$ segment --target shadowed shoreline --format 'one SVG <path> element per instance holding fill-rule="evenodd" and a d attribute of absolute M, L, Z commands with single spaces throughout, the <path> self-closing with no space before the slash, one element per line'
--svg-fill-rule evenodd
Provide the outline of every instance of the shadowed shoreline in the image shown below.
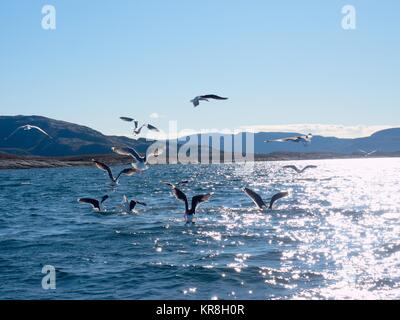
<path fill-rule="evenodd" d="M 11 169 L 51 168 L 74 167 L 89 166 L 93 165 L 91 160 L 94 159 L 104 162 L 110 165 L 129 165 L 133 160 L 129 157 L 125 157 L 111 154 L 101 155 L 88 155 L 80 156 L 58 157 L 37 157 L 17 156 L 6 154 L 0 154 L 0 170 Z M 274 153 L 266 155 L 256 155 L 254 159 L 256 161 L 285 161 L 308 160 L 344 159 L 365 159 L 367 158 L 359 155 L 348 155 L 321 153 Z M 379 158 L 400 157 L 399 153 L 395 153 L 391 154 L 380 154 L 369 158 Z"/>

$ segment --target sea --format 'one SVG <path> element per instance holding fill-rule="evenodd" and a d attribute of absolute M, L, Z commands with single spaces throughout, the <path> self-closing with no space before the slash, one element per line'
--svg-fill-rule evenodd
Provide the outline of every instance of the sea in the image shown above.
<path fill-rule="evenodd" d="M 400 299 L 400 158 L 381 159 L 359 159 L 247 163 L 242 164 L 178 165 L 154 165 L 141 174 L 122 178 L 117 186 L 112 186 L 106 174 L 94 167 L 81 167 L 0 171 L 0 299 L 103 299 L 146 300 L 165 299 L 204 300 L 341 299 Z M 199 207 L 193 225 L 186 225 L 184 219 L 184 204 L 173 196 L 165 181 L 175 183 L 189 179 L 188 184 L 179 187 L 190 198 L 197 194 L 213 193 L 211 199 Z M 276 202 L 272 210 L 259 211 L 242 190 L 245 186 L 253 189 L 267 201 L 277 192 L 288 191 L 289 196 Z M 79 197 L 99 198 L 109 195 L 102 213 L 94 212 L 90 205 L 77 203 Z M 128 214 L 120 210 L 124 195 L 147 204 Z M 299 167 L 314 165 L 318 167 L 300 174 L 282 167 L 293 164 Z M 117 166 L 112 168 L 116 174 L 125 167 Z"/>

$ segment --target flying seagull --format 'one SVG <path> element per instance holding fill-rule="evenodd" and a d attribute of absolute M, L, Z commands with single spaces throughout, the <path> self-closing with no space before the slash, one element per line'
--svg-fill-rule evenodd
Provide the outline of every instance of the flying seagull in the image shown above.
<path fill-rule="evenodd" d="M 120 172 L 116 178 L 114 178 L 113 174 L 110 168 L 110 167 L 103 163 L 95 160 L 96 159 L 92 159 L 92 161 L 98 169 L 102 170 L 107 172 L 109 177 L 113 184 L 117 184 L 121 175 L 123 174 L 127 176 L 131 176 L 138 172 L 138 170 L 134 168 L 130 168 L 124 169 Z"/>
<path fill-rule="evenodd" d="M 159 132 L 159 129 L 154 126 L 150 124 L 143 124 L 143 125 L 139 127 L 139 121 L 134 119 L 130 117 L 120 117 L 120 119 L 126 122 L 133 122 L 135 126 L 133 132 L 134 135 L 138 135 L 141 133 L 142 129 L 146 127 L 148 129 L 152 131 Z"/>
<path fill-rule="evenodd" d="M 159 129 L 154 126 L 150 124 L 143 124 L 142 126 L 138 127 L 138 125 L 135 121 L 135 127 L 134 132 L 133 130 L 134 135 L 139 135 L 144 127 L 148 127 L 146 128 L 152 131 L 159 132 L 160 132 Z"/>
<path fill-rule="evenodd" d="M 191 100 L 190 102 L 193 103 L 194 107 L 200 106 L 199 105 L 201 100 L 202 101 L 209 101 L 210 99 L 219 100 L 227 100 L 228 98 L 217 96 L 219 95 L 215 95 L 211 94 L 212 95 L 206 95 L 198 96 Z"/>
<path fill-rule="evenodd" d="M 136 170 L 143 171 L 149 168 L 147 164 L 148 158 L 152 156 L 154 157 L 158 157 L 163 151 L 158 148 L 152 153 L 148 155 L 147 156 L 147 152 L 144 157 L 140 156 L 138 152 L 133 148 L 125 147 L 112 147 L 112 151 L 120 155 L 127 156 L 129 156 L 133 158 L 135 162 L 132 165 Z"/>
<path fill-rule="evenodd" d="M 272 209 L 273 205 L 276 201 L 280 199 L 288 196 L 290 194 L 287 192 L 280 192 L 274 195 L 270 200 L 269 205 L 268 205 L 262 200 L 261 196 L 252 190 L 248 188 L 244 188 L 242 192 L 245 192 L 247 196 L 249 196 L 256 205 L 261 210 L 265 207 L 269 207 L 267 208 Z"/>
<path fill-rule="evenodd" d="M 100 212 L 104 211 L 102 205 L 109 197 L 110 196 L 106 195 L 102 197 L 101 201 L 95 199 L 89 198 L 79 198 L 78 201 L 80 203 L 84 203 L 91 204 L 93 208 L 94 211 Z"/>
<path fill-rule="evenodd" d="M 366 157 L 370 156 L 378 152 L 378 150 L 376 150 L 368 152 L 361 149 L 359 151 Z"/>
<path fill-rule="evenodd" d="M 193 225 L 193 218 L 196 212 L 197 207 L 202 203 L 207 201 L 211 198 L 212 194 L 213 193 L 209 193 L 204 195 L 200 195 L 194 196 L 192 199 L 191 206 L 189 209 L 189 205 L 187 197 L 183 192 L 174 185 L 170 183 L 165 183 L 168 185 L 172 188 L 172 192 L 175 197 L 179 200 L 184 202 L 185 204 L 185 213 L 184 217 L 187 224 L 192 223 Z"/>
<path fill-rule="evenodd" d="M 124 212 L 128 213 L 132 213 L 136 206 L 137 205 L 147 206 L 147 204 L 139 201 L 133 200 L 128 200 L 128 199 L 125 194 L 123 197 L 123 205 L 122 207 Z"/>
<path fill-rule="evenodd" d="M 28 124 L 19 127 L 12 132 L 9 136 L 4 139 L 5 140 L 7 140 L 14 135 L 19 131 L 22 130 L 26 131 L 35 130 L 43 134 L 49 138 L 52 139 L 52 138 L 46 131 L 41 128 L 40 127 Z"/>
<path fill-rule="evenodd" d="M 318 167 L 314 165 L 309 165 L 301 169 L 300 169 L 294 165 L 286 165 L 288 166 L 284 166 L 283 169 L 291 169 L 295 171 L 299 174 L 303 173 L 307 170 L 310 169 L 314 169 Z"/>
<path fill-rule="evenodd" d="M 301 142 L 304 144 L 311 143 L 313 136 L 312 134 L 308 134 L 308 135 L 299 136 L 283 138 L 271 140 L 263 141 L 267 143 L 274 142 L 293 142 L 297 143 Z"/>

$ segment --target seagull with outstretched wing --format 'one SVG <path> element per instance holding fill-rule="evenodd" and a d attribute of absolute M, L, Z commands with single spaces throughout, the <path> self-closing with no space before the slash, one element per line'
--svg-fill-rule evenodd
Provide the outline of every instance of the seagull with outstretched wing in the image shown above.
<path fill-rule="evenodd" d="M 197 195 L 193 197 L 191 202 L 191 206 L 189 208 L 189 204 L 187 196 L 179 189 L 174 185 L 170 183 L 164 183 L 171 187 L 172 191 L 172 193 L 176 198 L 177 199 L 185 203 L 185 212 L 184 216 L 186 223 L 187 224 L 191 223 L 192 224 L 194 223 L 193 219 L 195 214 L 196 214 L 196 210 L 200 204 L 207 201 L 211 198 L 213 194 L 211 193 L 206 194 L 202 195 Z"/>
<path fill-rule="evenodd" d="M 134 210 L 137 205 L 146 206 L 148 205 L 146 203 L 135 200 L 129 200 L 124 194 L 123 199 L 123 203 L 122 208 L 125 213 L 130 213 L 135 212 Z"/>
<path fill-rule="evenodd" d="M 310 165 L 303 167 L 305 168 L 299 169 L 297 166 L 293 165 L 286 165 L 288 166 L 284 166 L 283 169 L 290 169 L 295 171 L 299 174 L 303 173 L 307 170 L 310 169 L 314 169 L 318 167 L 314 165 Z"/>
<path fill-rule="evenodd" d="M 94 159 L 92 159 L 92 161 L 98 169 L 102 170 L 108 173 L 108 175 L 113 185 L 114 184 L 118 184 L 119 178 L 120 180 L 121 175 L 131 176 L 138 172 L 138 170 L 134 168 L 128 168 L 124 169 L 121 171 L 120 172 L 116 178 L 114 178 L 114 176 L 110 167 L 107 165 L 99 161 L 97 161 Z"/>
<path fill-rule="evenodd" d="M 306 144 L 311 143 L 313 136 L 312 134 L 306 134 L 308 135 L 290 137 L 277 139 L 263 141 L 266 143 L 277 142 L 292 142 L 299 143 L 301 142 L 306 145 Z"/>
<path fill-rule="evenodd" d="M 191 102 L 194 106 L 195 107 L 199 106 L 200 102 L 203 101 L 207 101 L 207 103 L 210 99 L 215 100 L 228 100 L 228 98 L 227 98 L 212 94 L 208 94 L 210 95 L 206 95 L 198 96 L 191 100 Z"/>
<path fill-rule="evenodd" d="M 51 139 L 53 138 L 46 132 L 46 131 L 41 128 L 40 127 L 28 124 L 26 125 L 24 125 L 17 128 L 7 137 L 3 140 L 7 140 L 9 139 L 13 136 L 18 132 L 22 130 L 25 131 L 29 131 L 34 130 L 41 133 Z"/>
<path fill-rule="evenodd" d="M 109 197 L 108 195 L 104 195 L 100 201 L 96 199 L 88 198 L 79 198 L 78 201 L 79 203 L 83 203 L 90 204 L 95 212 L 103 212 L 104 210 L 102 206 L 102 205 Z"/>
<path fill-rule="evenodd" d="M 289 196 L 289 192 L 280 192 L 274 195 L 273 196 L 270 200 L 268 205 L 264 202 L 261 196 L 254 191 L 248 188 L 244 188 L 243 191 L 246 195 L 252 199 L 252 200 L 260 210 L 263 210 L 264 208 L 268 208 L 272 210 L 273 206 L 276 201 L 285 197 Z"/>
<path fill-rule="evenodd" d="M 366 157 L 370 156 L 378 152 L 378 150 L 375 150 L 368 152 L 364 150 L 360 149 L 359 151 Z"/>
<path fill-rule="evenodd" d="M 143 171 L 148 169 L 148 158 L 151 157 L 157 157 L 162 154 L 163 150 L 159 148 L 156 148 L 152 153 L 148 154 L 147 153 L 143 156 L 139 156 L 141 155 L 133 148 L 125 147 L 112 147 L 112 151 L 120 155 L 127 156 L 129 156 L 133 158 L 134 162 L 132 165 L 135 169 L 139 171 Z"/>

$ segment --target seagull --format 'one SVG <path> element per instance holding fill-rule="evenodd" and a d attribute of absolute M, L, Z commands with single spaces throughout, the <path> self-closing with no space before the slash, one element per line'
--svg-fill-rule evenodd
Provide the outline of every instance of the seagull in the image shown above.
<path fill-rule="evenodd" d="M 378 152 L 378 150 L 376 150 L 369 152 L 365 151 L 361 149 L 359 151 L 366 157 L 370 156 Z"/>
<path fill-rule="evenodd" d="M 192 200 L 191 204 L 191 208 L 189 208 L 188 200 L 186 195 L 179 189 L 174 185 L 170 183 L 165 183 L 168 185 L 172 188 L 172 192 L 175 197 L 179 200 L 183 201 L 185 204 L 185 213 L 184 217 L 185 217 L 186 224 L 194 224 L 193 219 L 194 216 L 196 212 L 196 210 L 199 204 L 207 201 L 211 198 L 212 194 L 213 193 L 209 193 L 204 195 L 198 195 L 193 197 Z"/>
<path fill-rule="evenodd" d="M 128 213 L 132 213 L 137 205 L 147 206 L 147 204 L 145 203 L 134 200 L 131 200 L 129 201 L 125 194 L 123 197 L 123 205 L 122 207 L 124 212 Z"/>
<path fill-rule="evenodd" d="M 148 127 L 146 128 L 152 131 L 159 132 L 160 132 L 159 129 L 154 126 L 150 124 L 144 124 L 138 128 L 138 124 L 139 123 L 135 122 L 135 127 L 134 132 L 133 130 L 134 135 L 139 135 L 144 127 Z"/>
<path fill-rule="evenodd" d="M 107 172 L 109 177 L 113 184 L 118 184 L 119 179 L 122 174 L 126 175 L 127 176 L 131 176 L 138 172 L 138 170 L 134 168 L 130 168 L 124 169 L 120 172 L 116 178 L 114 178 L 113 174 L 110 168 L 110 167 L 103 163 L 95 160 L 96 159 L 92 159 L 92 161 L 98 169 L 102 170 Z"/>
<path fill-rule="evenodd" d="M 311 133 L 310 134 L 301 136 L 298 136 L 285 138 L 270 140 L 263 141 L 266 143 L 275 142 L 293 142 L 297 143 L 301 142 L 304 144 L 311 143 L 313 136 Z"/>
<path fill-rule="evenodd" d="M 201 100 L 202 101 L 209 101 L 209 99 L 220 100 L 227 100 L 228 98 L 217 96 L 219 95 L 201 95 L 203 96 L 198 96 L 191 100 L 190 102 L 193 103 L 194 107 L 200 106 L 199 105 Z"/>
<path fill-rule="evenodd" d="M 270 200 L 269 205 L 265 204 L 260 195 L 248 188 L 244 188 L 242 192 L 245 192 L 247 196 L 249 196 L 259 209 L 262 211 L 263 207 L 268 207 L 271 211 L 273 206 L 273 205 L 276 201 L 280 199 L 288 196 L 290 194 L 287 192 L 280 192 L 274 195 Z"/>
<path fill-rule="evenodd" d="M 300 174 L 305 172 L 305 171 L 309 169 L 314 169 L 318 167 L 314 165 L 309 165 L 301 169 L 300 169 L 294 165 L 286 165 L 288 166 L 284 166 L 283 169 L 293 169 L 295 171 Z"/>
<path fill-rule="evenodd" d="M 152 131 L 159 132 L 159 129 L 154 126 L 150 124 L 143 124 L 143 125 L 139 127 L 139 121 L 129 117 L 120 117 L 120 119 L 126 122 L 134 122 L 135 127 L 133 133 L 135 135 L 139 135 L 144 127 L 148 127 L 146 128 Z"/>
<path fill-rule="evenodd" d="M 19 127 L 12 132 L 9 136 L 4 139 L 5 140 L 7 140 L 19 131 L 22 130 L 26 131 L 35 130 L 43 134 L 51 139 L 53 138 L 44 130 L 37 126 L 32 125 L 28 124 Z"/>
<path fill-rule="evenodd" d="M 120 155 L 126 156 L 130 156 L 134 159 L 135 163 L 131 164 L 136 170 L 141 171 L 147 170 L 148 168 L 147 162 L 149 157 L 153 156 L 154 157 L 158 157 L 163 151 L 158 148 L 152 153 L 148 155 L 146 153 L 144 157 L 141 157 L 137 151 L 133 148 L 125 147 L 112 147 L 112 151 Z"/>
<path fill-rule="evenodd" d="M 102 197 L 101 201 L 95 199 L 87 198 L 79 198 L 78 201 L 80 203 L 84 203 L 91 204 L 93 208 L 94 211 L 98 212 L 102 212 L 103 210 L 102 206 L 103 202 L 107 200 L 109 197 L 110 196 L 106 195 Z"/>

